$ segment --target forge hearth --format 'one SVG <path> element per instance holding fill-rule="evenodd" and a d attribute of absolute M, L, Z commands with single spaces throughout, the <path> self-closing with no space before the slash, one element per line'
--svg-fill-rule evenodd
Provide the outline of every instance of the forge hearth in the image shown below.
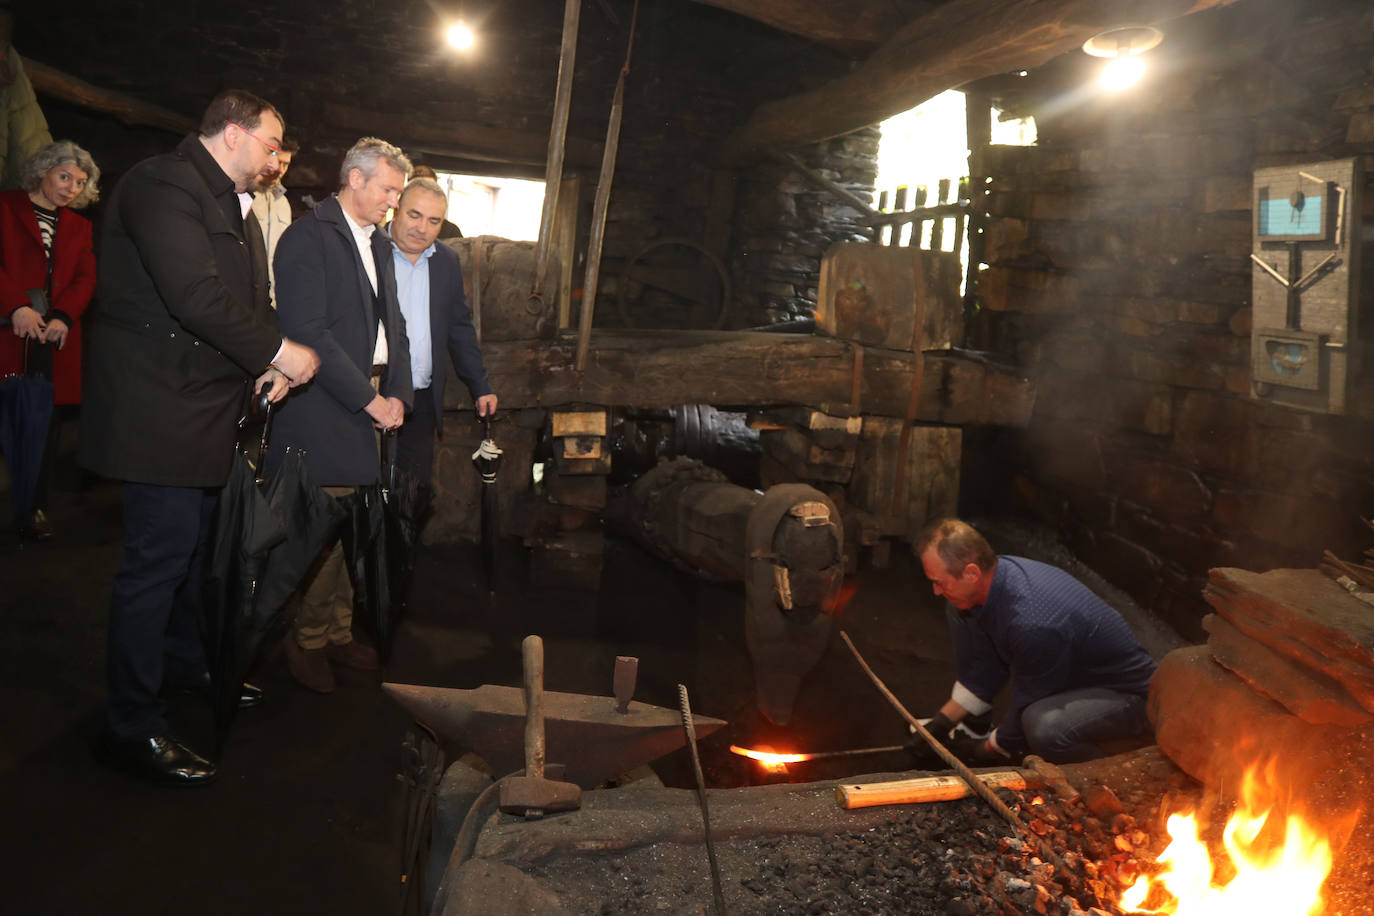
<path fill-rule="evenodd" d="M 1201 787 L 1152 747 L 1131 754 L 1064 768 L 1070 782 L 1084 794 L 1069 804 L 1046 792 L 998 792 L 1028 828 L 1062 854 L 1067 872 L 1045 861 L 987 805 L 978 799 L 845 810 L 836 802 L 836 781 L 709 791 L 712 830 L 727 909 L 732 914 L 798 913 L 949 914 L 1087 914 L 1098 906 L 1105 913 L 1167 843 L 1161 812 L 1201 804 Z M 486 821 L 471 859 L 447 871 L 434 913 L 708 913 L 711 883 L 695 792 L 657 787 L 627 788 L 588 792 L 579 811 L 531 822 L 498 815 Z M 907 773 L 862 777 L 875 782 L 911 776 Z"/>

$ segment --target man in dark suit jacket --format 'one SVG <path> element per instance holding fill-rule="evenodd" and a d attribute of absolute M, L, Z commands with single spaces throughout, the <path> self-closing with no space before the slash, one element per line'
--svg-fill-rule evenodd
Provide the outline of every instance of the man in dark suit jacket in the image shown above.
<path fill-rule="evenodd" d="M 488 381 L 465 296 L 458 254 L 450 247 L 436 242 L 448 203 L 443 188 L 430 178 L 414 178 L 407 186 L 387 231 L 394 251 L 390 260 L 411 347 L 411 367 L 415 396 L 414 408 L 398 436 L 397 463 L 413 475 L 423 489 L 431 489 L 435 435 L 441 431 L 446 375 L 442 366 L 446 348 L 458 377 L 464 382 L 480 417 L 494 414 L 498 402 Z"/>
<path fill-rule="evenodd" d="M 287 402 L 275 420 L 268 465 L 274 466 L 288 448 L 302 450 L 313 477 L 333 495 L 343 495 L 355 487 L 379 482 L 378 431 L 400 428 L 412 399 L 408 343 L 396 299 L 393 274 L 385 269 L 390 247 L 375 227 L 397 203 L 411 164 L 397 147 L 372 137 L 358 141 L 343 158 L 339 192 L 285 230 L 276 251 L 277 309 L 283 330 L 318 350 L 322 366 L 314 383 Z M 302 685 L 325 694 L 335 689 L 331 664 L 370 670 L 379 667 L 375 651 L 352 638 L 352 593 L 340 543 L 327 548 L 313 575 L 308 576 L 293 635 L 286 639 L 290 671 Z"/>
<path fill-rule="evenodd" d="M 270 383 L 273 401 L 313 376 L 320 362 L 311 349 L 283 338 L 267 300 L 267 280 L 260 233 L 245 224 L 249 188 L 280 145 L 284 123 L 269 102 L 233 89 L 211 101 L 198 134 L 186 137 L 172 153 L 148 159 L 131 169 L 116 188 L 106 212 L 99 270 L 99 308 L 90 324 L 81 436 L 81 462 L 92 471 L 123 481 L 124 551 L 114 582 L 108 636 L 109 705 L 100 749 L 107 762 L 162 783 L 199 784 L 214 778 L 215 767 L 170 737 L 159 692 L 165 683 L 194 686 L 208 677 L 198 634 L 200 577 L 213 509 L 231 466 L 237 419 L 247 401 L 248 381 L 256 377 L 255 388 Z"/>

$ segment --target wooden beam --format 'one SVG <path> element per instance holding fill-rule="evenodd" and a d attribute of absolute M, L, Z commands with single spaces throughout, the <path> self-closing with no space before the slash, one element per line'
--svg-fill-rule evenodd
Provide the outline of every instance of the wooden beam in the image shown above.
<path fill-rule="evenodd" d="M 584 373 L 569 372 L 576 336 L 564 333 L 554 340 L 487 341 L 481 349 L 491 383 L 505 408 L 546 407 L 585 403 L 644 408 L 667 408 L 683 404 L 711 404 L 721 406 L 807 405 L 838 417 L 857 413 L 851 402 L 857 367 L 863 413 L 902 418 L 908 412 L 918 361 L 915 353 L 859 345 L 835 338 L 739 331 L 674 331 L 593 329 L 591 354 Z M 925 352 L 915 420 L 952 424 L 980 423 L 1025 427 L 1037 396 L 1034 383 L 1012 368 L 987 361 L 968 351 L 949 350 Z M 452 410 L 467 408 L 465 388 L 451 376 L 446 407 Z"/>
<path fill-rule="evenodd" d="M 820 187 L 832 193 L 836 198 L 856 210 L 865 221 L 871 224 L 879 215 L 871 208 L 870 203 L 817 171 L 807 166 L 795 154 L 778 152 L 773 155 L 781 161 L 794 169 Z"/>
<path fill-rule="evenodd" d="M 702 3 L 742 15 L 782 31 L 802 37 L 814 42 L 847 51 L 863 51 L 880 44 L 896 29 L 938 5 L 928 0 L 875 3 L 870 0 L 811 0 L 805 3 L 794 0 L 696 0 Z"/>
<path fill-rule="evenodd" d="M 323 121 L 336 130 L 354 130 L 382 137 L 405 148 L 409 147 L 452 157 L 512 163 L 544 165 L 547 153 L 548 136 L 537 132 L 497 128 L 466 121 L 436 119 L 434 127 L 412 115 L 373 111 L 328 101 L 323 108 Z M 595 168 L 601 162 L 601 144 L 567 137 L 565 159 L 578 167 Z"/>
<path fill-rule="evenodd" d="M 180 134 L 188 133 L 198 128 L 198 121 L 122 93 L 104 89 L 32 59 L 24 58 L 24 68 L 35 91 L 59 100 L 115 117 L 123 123 L 157 128 Z"/>
<path fill-rule="evenodd" d="M 763 105 L 723 144 L 722 162 L 741 166 L 773 150 L 793 148 L 852 132 L 913 107 L 943 91 L 993 74 L 1032 68 L 1078 48 L 1090 36 L 1128 20 L 1133 24 L 1149 24 L 1233 3 L 1237 0 L 1016 0 L 952 0 L 903 27 L 852 72 L 814 90 Z"/>

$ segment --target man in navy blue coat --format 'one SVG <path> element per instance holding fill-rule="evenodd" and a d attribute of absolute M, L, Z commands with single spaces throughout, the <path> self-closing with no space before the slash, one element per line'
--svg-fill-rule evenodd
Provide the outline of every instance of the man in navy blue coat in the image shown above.
<path fill-rule="evenodd" d="M 398 436 L 397 463 L 413 475 L 424 490 L 431 488 L 435 436 L 441 433 L 445 383 L 443 359 L 446 348 L 458 377 L 464 383 L 480 416 L 494 415 L 498 402 L 488 381 L 471 316 L 465 299 L 459 256 L 449 245 L 436 244 L 447 208 L 447 196 L 436 180 L 417 177 L 407 185 L 388 231 L 394 250 L 390 260 L 409 341 L 412 381 L 415 392 L 414 406 Z"/>
<path fill-rule="evenodd" d="M 409 347 L 396 298 L 389 243 L 375 228 L 398 201 L 411 165 L 399 148 L 376 138 L 363 138 L 348 151 L 341 166 L 339 192 L 283 231 L 274 260 L 279 321 L 285 332 L 315 348 L 322 362 L 316 380 L 287 401 L 274 423 L 268 465 L 273 468 L 287 449 L 302 450 L 313 477 L 333 496 L 345 495 L 355 487 L 379 482 L 378 432 L 399 429 L 412 400 Z M 335 686 L 331 664 L 364 669 L 379 667 L 375 651 L 352 638 L 352 592 L 340 543 L 333 544 L 309 573 L 293 636 L 286 639 L 290 671 L 303 686 L 328 694 Z"/>
<path fill-rule="evenodd" d="M 1145 710 L 1150 681 L 1156 666 L 1120 614 L 1062 569 L 1025 558 L 995 554 L 980 533 L 959 519 L 944 519 L 929 527 L 913 546 L 936 595 L 946 597 L 955 649 L 956 682 L 950 698 L 926 727 L 942 739 L 966 716 L 988 713 L 1001 687 L 1010 684 L 1009 709 L 982 746 L 984 758 L 1018 757 L 1030 751 L 1054 763 L 1078 762 L 1104 756 L 1102 742 L 1149 737 L 1151 730 Z"/>

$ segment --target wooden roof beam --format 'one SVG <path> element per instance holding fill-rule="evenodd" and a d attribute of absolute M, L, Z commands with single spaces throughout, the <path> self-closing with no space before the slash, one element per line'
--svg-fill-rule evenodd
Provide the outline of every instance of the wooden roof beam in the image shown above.
<path fill-rule="evenodd" d="M 785 150 L 846 134 L 907 110 L 941 92 L 984 77 L 1034 67 L 1077 48 L 1090 36 L 1118 24 L 1153 24 L 1237 1 L 1233 0 L 1111 0 L 952 0 L 901 28 L 854 71 L 816 89 L 760 106 L 722 145 L 722 162 L 733 167 L 751 162 L 774 150 Z"/>

